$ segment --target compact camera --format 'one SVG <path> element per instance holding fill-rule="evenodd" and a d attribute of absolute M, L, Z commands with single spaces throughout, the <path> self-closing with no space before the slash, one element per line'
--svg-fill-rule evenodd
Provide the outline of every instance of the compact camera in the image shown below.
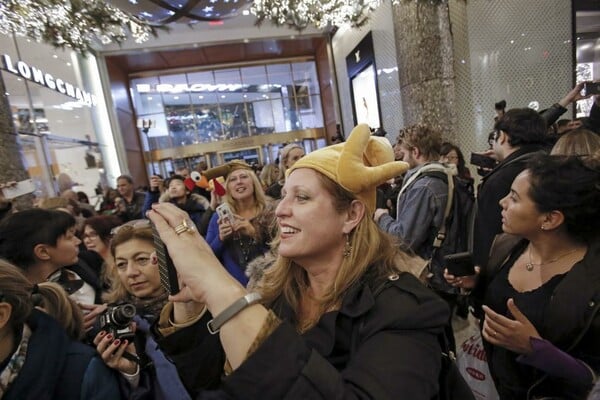
<path fill-rule="evenodd" d="M 134 305 L 127 303 L 108 307 L 106 311 L 99 316 L 99 323 L 100 329 L 112 335 L 116 339 L 131 341 L 134 337 L 134 332 L 131 326 L 131 322 L 136 314 L 136 309 Z"/>

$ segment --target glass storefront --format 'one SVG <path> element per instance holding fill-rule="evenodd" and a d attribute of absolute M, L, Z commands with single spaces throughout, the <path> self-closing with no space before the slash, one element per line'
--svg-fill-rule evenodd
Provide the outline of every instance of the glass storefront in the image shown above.
<path fill-rule="evenodd" d="M 0 35 L 1 61 L 1 71 L 15 126 L 21 147 L 23 162 L 27 171 L 36 184 L 38 197 L 55 196 L 69 184 L 69 180 L 74 183 L 73 190 L 85 192 L 92 201 L 99 200 L 96 188 L 102 188 L 114 181 L 121 171 L 117 158 L 113 139 L 101 90 L 100 79 L 95 59 L 91 54 L 85 58 L 72 51 L 55 49 L 48 45 L 38 43 L 26 38 Z"/>
<path fill-rule="evenodd" d="M 301 60 L 270 64 L 243 66 L 211 70 L 131 76 L 130 89 L 144 150 L 153 151 L 200 145 L 198 153 L 212 153 L 208 161 L 201 157 L 197 158 L 211 164 L 224 162 L 233 157 L 231 152 L 216 152 L 214 144 L 234 139 L 249 138 L 313 129 L 322 129 L 324 125 L 316 66 L 313 60 Z M 263 162 L 263 154 L 269 154 L 269 149 L 262 142 L 252 143 L 241 157 L 249 162 Z M 176 158 L 168 157 L 178 161 L 172 162 L 165 168 L 164 162 L 156 165 L 161 172 L 172 170 L 172 164 L 183 162 Z M 248 145 L 231 150 L 240 151 Z M 279 142 L 289 141 L 287 136 Z"/>

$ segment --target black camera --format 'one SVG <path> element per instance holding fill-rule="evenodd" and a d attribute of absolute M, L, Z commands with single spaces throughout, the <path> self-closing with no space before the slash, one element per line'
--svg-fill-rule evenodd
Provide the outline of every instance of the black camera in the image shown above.
<path fill-rule="evenodd" d="M 119 305 L 109 306 L 106 311 L 99 316 L 99 323 L 100 329 L 112 335 L 116 339 L 131 341 L 134 336 L 134 332 L 131 326 L 131 322 L 136 314 L 136 307 L 131 304 L 121 304 Z"/>

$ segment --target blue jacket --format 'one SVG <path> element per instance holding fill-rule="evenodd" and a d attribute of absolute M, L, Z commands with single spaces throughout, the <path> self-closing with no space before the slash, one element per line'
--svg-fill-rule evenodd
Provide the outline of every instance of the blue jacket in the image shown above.
<path fill-rule="evenodd" d="M 133 399 L 142 399 L 167 400 L 171 399 L 184 400 L 189 400 L 191 399 L 186 389 L 181 381 L 174 365 L 165 356 L 160 350 L 154 338 L 150 333 L 150 322 L 138 315 L 134 319 L 137 327 L 136 334 L 143 336 L 144 347 L 143 350 L 137 349 L 142 360 L 146 359 L 150 362 L 147 367 L 140 370 L 140 384 L 136 390 L 130 390 L 128 398 Z"/>
<path fill-rule="evenodd" d="M 416 254 L 425 259 L 430 259 L 433 249 L 433 243 L 438 231 L 444 222 L 444 215 L 448 194 L 448 185 L 441 179 L 425 175 L 417 179 L 397 199 L 397 215 L 395 221 L 391 216 L 384 214 L 377 223 L 382 230 L 398 237 L 404 241 Z M 450 289 L 443 277 L 441 256 L 445 254 L 444 247 L 453 243 L 456 238 L 448 231 L 440 252 L 433 262 L 433 274 L 432 283 L 435 287 L 446 290 Z M 427 164 L 408 170 L 404 182 L 407 182 L 414 173 Z"/>
<path fill-rule="evenodd" d="M 16 379 L 5 394 L 2 400 L 110 400 L 122 398 L 116 374 L 109 368 L 97 356 L 96 350 L 89 346 L 71 340 L 57 322 L 49 316 L 35 309 L 27 322 L 32 331 L 28 349 L 26 361 Z"/>

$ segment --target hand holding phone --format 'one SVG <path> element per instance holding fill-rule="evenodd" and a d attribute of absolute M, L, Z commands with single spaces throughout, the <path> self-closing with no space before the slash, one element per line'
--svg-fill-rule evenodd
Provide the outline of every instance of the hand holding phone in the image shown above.
<path fill-rule="evenodd" d="M 445 267 L 448 271 L 448 273 L 456 277 L 475 275 L 475 270 L 472 255 L 470 252 L 459 253 L 451 254 L 444 256 L 444 263 Z"/>
<path fill-rule="evenodd" d="M 592 95 L 599 95 L 600 93 L 600 81 L 596 82 L 585 82 L 583 88 L 585 92 L 585 97 Z"/>
<path fill-rule="evenodd" d="M 231 209 L 227 203 L 223 203 L 217 207 L 216 211 L 219 217 L 224 223 L 233 224 L 235 220 L 234 214 L 233 213 Z"/>

